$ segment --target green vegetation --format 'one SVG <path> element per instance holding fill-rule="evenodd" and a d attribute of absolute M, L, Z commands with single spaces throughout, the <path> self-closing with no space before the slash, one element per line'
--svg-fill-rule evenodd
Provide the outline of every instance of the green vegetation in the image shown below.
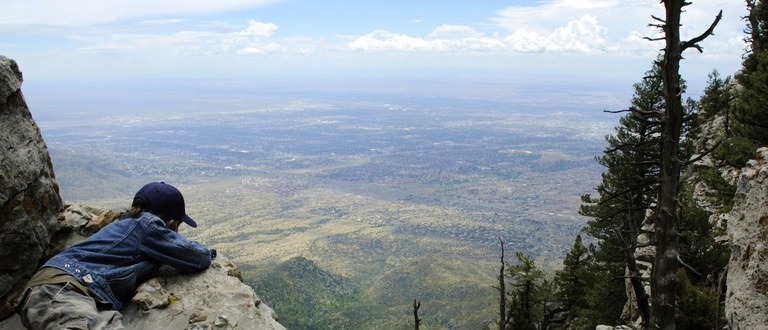
<path fill-rule="evenodd" d="M 522 253 L 517 252 L 516 256 L 518 263 L 508 268 L 508 275 L 510 279 L 511 287 L 508 295 L 509 309 L 507 314 L 511 321 L 509 324 L 513 329 L 534 330 L 538 328 L 545 312 L 542 307 L 541 300 L 545 295 L 541 293 L 544 288 L 544 272 L 537 268 L 533 260 Z"/>
<path fill-rule="evenodd" d="M 272 306 L 280 317 L 280 323 L 291 329 L 397 329 L 408 328 L 412 320 L 406 317 L 408 304 L 416 298 L 424 303 L 420 311 L 423 329 L 450 328 L 472 328 L 480 324 L 488 323 L 489 307 L 479 305 L 468 310 L 466 303 L 486 301 L 490 290 L 486 284 L 485 275 L 465 265 L 439 258 L 423 258 L 406 265 L 388 270 L 371 280 L 354 280 L 322 269 L 312 261 L 303 257 L 294 257 L 266 272 L 257 274 L 246 269 L 245 274 L 248 283 L 256 288 L 264 302 Z"/>
<path fill-rule="evenodd" d="M 588 302 L 589 292 L 587 286 L 594 283 L 594 279 L 587 277 L 590 275 L 588 267 L 593 263 L 588 249 L 583 243 L 581 235 L 577 235 L 573 246 L 563 261 L 563 268 L 555 273 L 555 283 L 557 286 L 557 295 L 566 314 L 566 319 L 570 320 L 574 323 L 582 326 L 586 326 L 583 322 L 588 322 L 589 318 L 583 315 L 584 310 L 588 308 Z"/>
<path fill-rule="evenodd" d="M 714 191 L 714 196 L 710 196 L 709 200 L 715 205 L 717 205 L 719 211 L 725 213 L 730 211 L 733 205 L 733 198 L 736 191 L 736 185 L 727 182 L 722 176 L 720 169 L 712 167 L 708 167 L 700 170 L 697 173 L 698 178 L 702 180 L 706 185 L 708 187 Z"/>
<path fill-rule="evenodd" d="M 349 279 L 326 271 L 315 265 L 312 261 L 302 257 L 295 257 L 283 263 L 269 271 L 254 282 L 248 281 L 250 285 L 259 289 L 259 295 L 264 302 L 273 307 L 279 315 L 283 316 L 280 321 L 285 326 L 290 329 L 337 329 L 348 328 L 349 319 L 340 313 L 340 307 L 350 305 L 361 305 L 365 303 L 355 283 Z M 312 317 L 292 317 L 298 315 Z M 246 271 L 246 278 L 251 278 Z"/>
<path fill-rule="evenodd" d="M 747 18 L 748 24 L 747 29 L 749 45 L 749 51 L 743 62 L 743 68 L 735 78 L 741 88 L 736 89 L 735 101 L 732 106 L 732 112 L 736 121 L 734 128 L 736 135 L 750 140 L 762 146 L 768 145 L 768 103 L 768 59 L 768 29 L 765 24 L 768 20 L 768 2 L 760 0 L 747 0 L 750 13 Z"/>
<path fill-rule="evenodd" d="M 717 159 L 722 161 L 726 164 L 738 168 L 743 167 L 747 161 L 755 158 L 755 150 L 760 147 L 759 143 L 746 137 L 739 136 L 725 137 L 721 144 L 717 146 L 713 152 L 713 156 Z"/>

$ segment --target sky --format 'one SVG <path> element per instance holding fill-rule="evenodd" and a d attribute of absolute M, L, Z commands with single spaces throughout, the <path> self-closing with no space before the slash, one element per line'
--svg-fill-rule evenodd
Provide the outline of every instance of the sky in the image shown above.
<path fill-rule="evenodd" d="M 623 85 L 620 98 L 631 92 L 631 84 L 640 81 L 664 43 L 645 40 L 660 36 L 651 15 L 664 18 L 664 9 L 658 0 L 550 0 L 546 1 L 452 0 L 9 0 L 5 0 L 0 15 L 0 54 L 17 60 L 27 82 L 58 82 L 184 79 L 232 79 L 303 84 L 322 84 L 327 81 L 383 81 L 395 85 L 402 82 L 461 84 L 503 84 L 582 89 L 588 86 L 610 90 Z M 713 35 L 700 44 L 705 52 L 687 51 L 681 71 L 692 89 L 702 87 L 712 69 L 731 76 L 740 66 L 745 49 L 743 16 L 747 15 L 744 0 L 693 0 L 682 16 L 682 39 L 695 38 L 709 27 L 720 9 L 724 15 Z M 601 97 L 599 92 L 589 97 Z"/>

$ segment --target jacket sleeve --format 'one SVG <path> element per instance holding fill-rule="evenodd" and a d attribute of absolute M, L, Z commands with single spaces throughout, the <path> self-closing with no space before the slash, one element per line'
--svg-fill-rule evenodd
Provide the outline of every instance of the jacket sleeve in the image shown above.
<path fill-rule="evenodd" d="M 157 219 L 148 221 L 144 224 L 144 236 L 139 248 L 141 252 L 150 258 L 162 264 L 166 264 L 183 271 L 192 272 L 201 271 L 206 269 L 210 266 L 212 259 L 212 254 L 211 249 L 202 244 L 188 239 L 180 234 L 165 227 L 162 220 Z"/>

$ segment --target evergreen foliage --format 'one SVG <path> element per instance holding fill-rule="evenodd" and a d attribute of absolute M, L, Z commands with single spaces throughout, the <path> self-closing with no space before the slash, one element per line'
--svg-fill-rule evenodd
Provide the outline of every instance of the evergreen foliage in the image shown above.
<path fill-rule="evenodd" d="M 730 115 L 729 112 L 730 104 L 733 98 L 731 90 L 732 85 L 730 75 L 724 78 L 720 76 L 719 70 L 714 69 L 708 76 L 707 86 L 705 87 L 704 92 L 698 103 L 700 112 L 700 121 L 708 121 L 718 115 L 723 115 L 725 119 L 725 128 L 726 135 L 730 135 L 729 119 Z"/>
<path fill-rule="evenodd" d="M 736 185 L 727 182 L 722 176 L 719 168 L 711 167 L 702 169 L 697 172 L 698 178 L 704 182 L 708 188 L 714 191 L 713 196 L 709 196 L 710 202 L 717 207 L 719 211 L 725 213 L 730 211 L 733 206 L 733 200 L 736 190 Z"/>
<path fill-rule="evenodd" d="M 758 145 L 768 145 L 768 2 L 761 0 L 748 0 L 747 3 L 750 10 L 747 29 L 749 45 L 748 53 L 743 62 L 742 70 L 735 77 L 740 86 L 736 93 L 736 97 L 732 111 L 735 119 L 734 128 L 737 135 L 753 141 Z"/>
<path fill-rule="evenodd" d="M 555 282 L 558 288 L 557 293 L 562 306 L 568 313 L 568 319 L 572 320 L 577 318 L 579 312 L 587 307 L 587 283 L 591 281 L 586 271 L 591 258 L 587 247 L 583 244 L 581 235 L 577 235 L 573 246 L 563 261 L 564 268 L 555 273 Z"/>
<path fill-rule="evenodd" d="M 573 326 L 569 329 L 593 329 L 599 324 L 620 324 L 620 317 L 627 299 L 625 291 L 624 276 L 625 272 L 623 264 L 613 263 L 590 262 L 585 269 L 585 273 L 588 279 L 586 290 L 587 308 L 580 310 L 576 309 L 576 317 L 572 322 Z M 590 253 L 594 259 L 598 259 L 601 252 L 592 247 Z"/>
<path fill-rule="evenodd" d="M 631 101 L 632 105 L 629 113 L 620 119 L 613 135 L 608 135 L 605 139 L 608 145 L 603 154 L 595 159 L 607 169 L 602 175 L 602 180 L 596 189 L 598 197 L 588 195 L 582 196 L 581 214 L 592 218 L 583 231 L 600 240 L 600 248 L 617 249 L 621 244 L 615 241 L 617 229 L 622 236 L 635 236 L 649 206 L 655 200 L 659 168 L 659 130 L 658 123 L 664 103 L 661 93 L 661 84 L 658 65 L 654 65 L 652 69 L 646 72 L 646 78 L 633 86 L 635 91 Z M 621 260 L 624 256 L 618 255 L 615 260 Z"/>
<path fill-rule="evenodd" d="M 616 298 L 625 297 L 623 281 L 614 281 L 615 278 L 623 278 L 625 267 L 635 268 L 633 256 L 640 228 L 647 211 L 655 200 L 658 186 L 660 129 L 658 124 L 664 104 L 661 88 L 660 69 L 656 64 L 646 74 L 646 78 L 633 86 L 635 91 L 631 101 L 632 105 L 628 114 L 621 118 L 614 134 L 606 137 L 607 147 L 602 156 L 597 157 L 597 161 L 606 168 L 601 182 L 596 189 L 598 197 L 588 195 L 582 196 L 581 214 L 592 218 L 582 231 L 599 240 L 596 247 L 590 252 L 595 264 L 588 266 L 588 276 L 603 278 L 603 282 L 594 284 L 589 288 L 588 311 L 571 310 L 569 317 L 575 318 L 579 315 L 612 322 L 618 320 L 626 298 Z M 620 306 L 617 308 L 605 308 L 605 306 Z"/>
<path fill-rule="evenodd" d="M 713 156 L 717 159 L 722 161 L 726 164 L 736 168 L 740 168 L 744 166 L 749 159 L 754 159 L 756 150 L 761 146 L 755 141 L 747 137 L 734 136 L 724 140 L 713 152 Z"/>
<path fill-rule="evenodd" d="M 508 314 L 510 320 L 509 325 L 512 329 L 529 330 L 534 330 L 539 328 L 539 324 L 543 319 L 545 314 L 542 308 L 538 306 L 541 301 L 541 287 L 544 280 L 545 273 L 536 267 L 535 262 L 530 257 L 525 255 L 521 252 L 517 252 L 516 256 L 518 263 L 508 268 L 508 275 L 511 280 L 511 284 Z"/>
<path fill-rule="evenodd" d="M 730 250 L 725 244 L 716 239 L 724 234 L 724 228 L 713 227 L 709 219 L 709 213 L 697 206 L 693 198 L 692 192 L 693 188 L 690 184 L 685 184 L 680 195 L 680 255 L 690 268 L 678 270 L 677 275 L 681 282 L 680 301 L 677 312 L 678 326 L 684 329 L 696 329 L 701 328 L 718 329 L 719 316 L 723 313 L 725 288 L 722 280 L 730 257 Z"/>
<path fill-rule="evenodd" d="M 617 324 L 625 301 L 624 270 L 635 262 L 633 256 L 641 222 L 658 195 L 659 157 L 659 136 L 658 121 L 664 107 L 659 76 L 659 68 L 655 66 L 647 72 L 645 80 L 634 85 L 635 91 L 630 112 L 621 118 L 614 134 L 605 138 L 608 145 L 603 155 L 597 158 L 598 162 L 606 168 L 603 179 L 596 189 L 599 194 L 596 198 L 588 195 L 582 197 L 583 203 L 579 213 L 591 217 L 583 231 L 598 239 L 598 245 L 590 248 L 584 261 L 583 276 L 592 280 L 581 284 L 558 271 L 557 277 L 562 305 L 568 307 L 568 328 L 591 328 L 598 324 Z M 715 242 L 716 233 L 708 221 L 708 214 L 693 203 L 690 188 L 686 190 L 680 204 L 681 230 L 680 252 L 683 259 L 688 260 L 694 269 L 698 268 L 715 279 L 727 261 L 728 251 L 720 244 Z M 714 109 L 730 102 L 729 96 L 717 93 L 727 93 L 727 79 L 722 79 L 714 72 L 710 77 L 710 87 L 704 97 L 699 103 L 706 115 L 695 116 L 695 102 L 689 102 L 684 109 L 686 120 L 682 131 L 685 135 L 681 142 L 680 159 L 688 159 L 693 152 L 692 140 L 698 138 L 698 125 L 723 113 Z M 690 274 L 696 278 L 685 283 L 685 299 L 692 299 L 690 295 L 701 292 L 717 292 L 717 288 L 707 288 L 701 275 Z M 573 256 L 582 255 L 584 248 L 578 236 L 574 246 L 567 256 L 563 271 L 573 268 Z M 705 177 L 703 180 L 716 181 L 723 196 L 733 193 L 732 186 L 727 184 L 717 172 L 717 176 Z M 687 306 L 680 306 L 679 316 L 684 324 L 700 324 L 699 320 L 694 320 L 683 314 L 689 311 Z M 574 303 L 566 292 L 585 289 L 585 300 Z M 724 209 L 729 206 L 727 198 L 723 197 L 721 203 Z M 706 307 L 716 311 L 719 305 L 715 303 Z M 572 284 L 583 286 L 579 289 L 568 286 Z"/>
<path fill-rule="evenodd" d="M 688 273 L 683 269 L 678 269 L 677 276 L 680 282 L 680 294 L 679 303 L 677 306 L 677 327 L 681 329 L 719 329 L 718 325 L 718 321 L 722 319 L 719 315 L 721 311 L 718 306 L 718 302 L 717 293 L 693 284 L 689 277 Z"/>

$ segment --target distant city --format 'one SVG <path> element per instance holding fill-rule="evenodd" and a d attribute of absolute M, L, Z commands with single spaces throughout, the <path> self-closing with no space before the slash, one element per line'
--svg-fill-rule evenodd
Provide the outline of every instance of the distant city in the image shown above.
<path fill-rule="evenodd" d="M 105 207 L 127 206 L 135 188 L 146 180 L 167 180 L 176 183 L 187 196 L 189 212 L 201 226 L 187 235 L 216 247 L 246 270 L 246 282 L 255 283 L 278 263 L 293 257 L 306 257 L 322 268 L 360 283 L 388 281 L 408 292 L 392 276 L 398 273 L 411 274 L 415 259 L 424 264 L 445 262 L 477 271 L 465 279 L 476 297 L 484 297 L 497 271 L 498 237 L 507 241 L 507 249 L 531 255 L 543 269 L 556 269 L 586 220 L 578 214 L 581 195 L 592 193 L 603 169 L 593 160 L 604 148 L 603 136 L 613 127 L 597 109 L 594 114 L 575 111 L 522 111 L 491 102 L 381 102 L 350 97 L 294 102 L 249 108 L 146 114 L 125 114 L 75 121 L 41 121 L 65 202 Z M 454 299 L 453 284 L 438 281 L 447 288 L 421 288 L 447 300 Z M 491 309 L 460 320 L 471 328 L 493 313 Z M 370 307 L 397 306 L 408 302 L 392 301 Z"/>

